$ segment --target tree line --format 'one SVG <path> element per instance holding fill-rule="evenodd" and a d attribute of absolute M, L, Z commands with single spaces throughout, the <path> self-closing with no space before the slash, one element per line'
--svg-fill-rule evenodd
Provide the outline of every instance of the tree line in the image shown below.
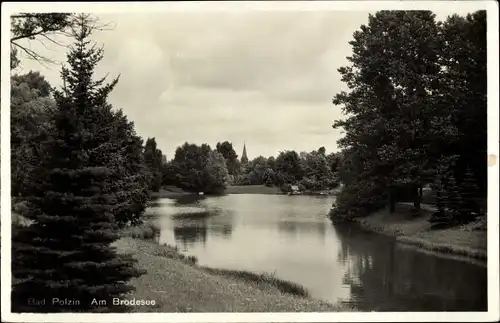
<path fill-rule="evenodd" d="M 345 135 L 338 143 L 346 160 L 340 167 L 340 178 L 346 185 L 333 208 L 332 219 L 339 220 L 363 216 L 388 204 L 392 213 L 396 201 L 406 198 L 413 200 L 415 217 L 421 213 L 422 187 L 429 184 L 437 194 L 435 204 L 437 210 L 430 221 L 452 224 L 469 222 L 484 212 L 484 203 L 487 193 L 487 177 L 486 156 L 487 152 L 486 39 L 486 11 L 478 11 L 464 16 L 452 15 L 442 22 L 436 21 L 435 15 L 429 11 L 381 11 L 369 16 L 369 22 L 353 33 L 352 54 L 348 59 L 351 64 L 338 69 L 349 90 L 338 93 L 332 101 L 343 108 L 346 118 L 336 121 L 333 128 L 344 128 Z"/>
<path fill-rule="evenodd" d="M 307 191 L 324 190 L 337 187 L 339 183 L 337 176 L 337 168 L 339 164 L 340 157 L 334 153 L 326 154 L 325 147 L 321 147 L 317 150 L 309 152 L 302 152 L 298 153 L 293 150 L 282 151 L 275 157 L 266 158 L 262 156 L 258 156 L 242 167 L 241 173 L 235 179 L 235 183 L 241 185 L 256 185 L 263 184 L 269 186 L 276 186 L 281 187 L 284 191 L 289 190 L 290 185 L 297 185 L 301 191 Z"/>
<path fill-rule="evenodd" d="M 284 191 L 289 191 L 292 185 L 297 185 L 302 191 L 309 190 L 322 190 L 337 187 L 339 183 L 336 173 L 341 158 L 334 153 L 327 155 L 324 147 L 312 152 L 306 152 L 284 151 L 279 153 L 277 157 L 267 157 L 259 156 L 247 162 L 240 162 L 231 142 L 225 141 L 216 143 L 216 148 L 212 149 L 206 142 L 200 146 L 186 142 L 176 149 L 174 158 L 169 161 L 164 160 L 163 164 L 157 168 L 159 173 L 162 173 L 162 178 L 157 187 L 163 186 L 176 186 L 191 192 L 222 193 L 228 185 L 263 185 L 280 187 Z"/>

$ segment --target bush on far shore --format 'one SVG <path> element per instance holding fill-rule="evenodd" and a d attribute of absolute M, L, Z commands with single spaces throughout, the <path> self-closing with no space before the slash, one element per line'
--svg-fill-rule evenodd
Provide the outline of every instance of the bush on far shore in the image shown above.
<path fill-rule="evenodd" d="M 127 227 L 122 230 L 122 235 L 126 237 L 129 237 L 137 239 L 148 240 L 152 240 L 159 235 L 160 230 L 159 227 L 155 224 L 147 222 L 137 226 L 131 226 Z"/>

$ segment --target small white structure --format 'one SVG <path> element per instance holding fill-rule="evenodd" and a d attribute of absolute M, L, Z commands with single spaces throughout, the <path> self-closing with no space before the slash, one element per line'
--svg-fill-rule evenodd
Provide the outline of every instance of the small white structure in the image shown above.
<path fill-rule="evenodd" d="M 300 191 L 298 186 L 296 185 L 292 185 L 291 188 L 291 192 L 290 190 L 289 195 L 293 195 L 300 194 Z"/>
<path fill-rule="evenodd" d="M 204 192 L 200 192 L 198 193 L 200 196 L 204 195 Z"/>

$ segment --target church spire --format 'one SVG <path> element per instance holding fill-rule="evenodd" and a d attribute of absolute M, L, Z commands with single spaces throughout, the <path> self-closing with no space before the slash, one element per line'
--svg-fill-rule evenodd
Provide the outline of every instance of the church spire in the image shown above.
<path fill-rule="evenodd" d="M 244 164 L 248 163 L 248 159 L 246 149 L 246 145 L 244 142 L 244 145 L 241 159 L 241 163 Z"/>

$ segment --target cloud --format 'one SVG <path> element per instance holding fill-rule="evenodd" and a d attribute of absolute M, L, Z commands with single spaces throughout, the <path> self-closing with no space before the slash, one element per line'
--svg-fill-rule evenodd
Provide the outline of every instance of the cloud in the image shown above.
<path fill-rule="evenodd" d="M 208 142 L 213 148 L 217 141 L 231 140 L 240 155 L 245 141 L 250 158 L 260 155 L 269 156 L 286 149 L 313 150 L 324 145 L 329 152 L 337 149 L 336 142 L 341 136 L 340 131 L 332 129 L 331 124 L 341 116 L 341 110 L 330 102 L 334 95 L 345 88 L 336 69 L 347 64 L 346 56 L 351 54 L 350 40 L 354 31 L 368 20 L 368 12 L 315 11 L 299 12 L 256 11 L 252 12 L 185 12 L 100 15 L 102 21 L 112 21 L 115 26 L 115 30 L 96 33 L 93 39 L 105 46 L 104 58 L 98 68 L 98 75 L 120 76 L 120 80 L 110 97 L 110 102 L 117 108 L 121 108 L 135 124 L 139 134 L 144 137 L 155 137 L 165 155 L 172 156 L 176 147 L 186 141 L 201 143 Z M 55 66 L 48 70 L 31 61 L 23 60 L 23 70 L 39 69 L 53 85 L 60 85 L 59 68 Z M 65 61 L 65 51 L 58 48 L 51 54 L 60 61 Z M 38 45 L 40 52 L 46 50 Z"/>

